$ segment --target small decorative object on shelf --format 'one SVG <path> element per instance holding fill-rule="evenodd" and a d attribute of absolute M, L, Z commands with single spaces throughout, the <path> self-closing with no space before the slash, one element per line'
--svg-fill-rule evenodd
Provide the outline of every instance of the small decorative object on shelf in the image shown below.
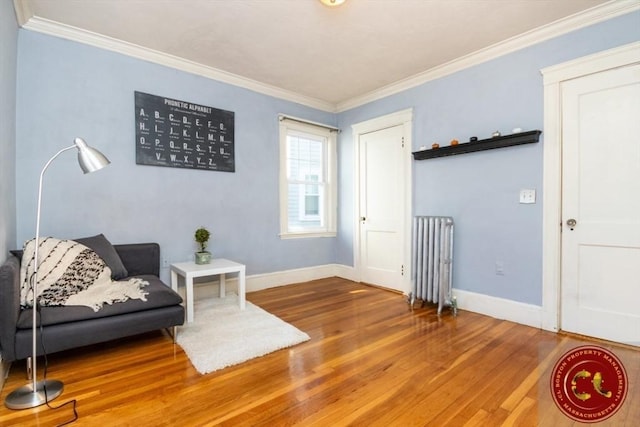
<path fill-rule="evenodd" d="M 459 141 L 456 139 L 452 139 L 450 143 L 451 146 L 455 146 L 459 144 Z"/>
<path fill-rule="evenodd" d="M 516 127 L 512 129 L 512 133 L 515 134 L 520 133 L 522 132 L 522 128 L 518 127 Z"/>
<path fill-rule="evenodd" d="M 478 141 L 476 137 L 471 137 L 469 142 L 455 145 L 453 143 L 449 146 L 441 147 L 437 149 L 423 150 L 412 153 L 415 160 L 421 160 L 454 155 L 507 147 L 538 142 L 541 131 L 536 130 L 494 137 Z M 432 148 L 436 148 L 436 143 Z"/>
<path fill-rule="evenodd" d="M 207 264 L 211 262 L 211 253 L 206 250 L 207 244 L 209 240 L 210 236 L 210 232 L 204 227 L 200 227 L 195 231 L 194 238 L 197 243 L 198 243 L 200 250 L 195 253 L 195 264 Z"/>
<path fill-rule="evenodd" d="M 478 140 L 479 139 L 475 136 L 471 136 L 469 141 L 472 142 L 477 142 Z"/>
<path fill-rule="evenodd" d="M 500 131 L 497 130 L 492 133 L 492 137 L 500 137 L 501 135 Z"/>
<path fill-rule="evenodd" d="M 432 145 L 432 149 L 436 149 L 440 147 L 438 143 L 433 143 Z"/>

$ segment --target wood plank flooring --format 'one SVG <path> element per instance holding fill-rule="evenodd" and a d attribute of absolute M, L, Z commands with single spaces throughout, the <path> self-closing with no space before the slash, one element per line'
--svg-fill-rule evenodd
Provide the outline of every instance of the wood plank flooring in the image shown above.
<path fill-rule="evenodd" d="M 410 309 L 403 295 L 337 278 L 332 278 L 249 293 L 247 299 L 311 335 L 311 341 L 206 375 L 199 375 L 183 352 L 164 331 L 156 332 L 49 356 L 48 376 L 65 382 L 64 394 L 51 403 L 54 407 L 76 398 L 79 418 L 73 426 L 348 426 L 582 426 L 565 417 L 555 406 L 549 392 L 550 371 L 561 355 L 578 345 L 595 344 L 611 349 L 624 363 L 630 383 L 627 400 L 613 419 L 598 425 L 635 426 L 640 418 L 640 353 L 638 349 L 556 334 L 464 311 L 454 318 L 448 311 L 438 318 L 434 307 Z M 74 418 L 70 405 L 56 410 L 45 407 L 17 411 L 1 406 L 0 426 L 55 426 Z M 13 365 L 1 396 L 26 383 L 23 363 Z"/>

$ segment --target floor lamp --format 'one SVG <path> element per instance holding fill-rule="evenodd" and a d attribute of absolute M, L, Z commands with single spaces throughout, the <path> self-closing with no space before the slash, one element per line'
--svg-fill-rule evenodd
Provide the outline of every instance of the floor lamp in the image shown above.
<path fill-rule="evenodd" d="M 63 382 L 56 380 L 47 380 L 37 381 L 36 360 L 37 353 L 36 348 L 37 318 L 36 314 L 39 258 L 38 259 L 40 228 L 41 200 L 44 173 L 53 160 L 65 151 L 75 148 L 78 150 L 78 163 L 85 174 L 99 170 L 111 163 L 104 155 L 97 150 L 88 146 L 82 138 L 74 138 L 74 144 L 59 151 L 46 163 L 40 175 L 38 195 L 34 258 L 33 291 L 32 348 L 31 367 L 32 383 L 20 387 L 11 392 L 5 399 L 5 405 L 11 409 L 25 409 L 39 406 L 58 397 L 63 392 Z"/>

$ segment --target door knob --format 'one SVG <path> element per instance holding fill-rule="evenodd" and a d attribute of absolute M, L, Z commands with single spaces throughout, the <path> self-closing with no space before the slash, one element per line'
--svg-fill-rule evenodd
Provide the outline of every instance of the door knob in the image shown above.
<path fill-rule="evenodd" d="M 571 218 L 566 221 L 567 226 L 571 227 L 570 228 L 570 230 L 573 230 L 577 223 L 577 221 L 575 219 Z"/>
<path fill-rule="evenodd" d="M 364 222 L 365 220 L 366 222 L 366 217 L 362 216 L 361 218 L 360 216 L 360 220 Z"/>

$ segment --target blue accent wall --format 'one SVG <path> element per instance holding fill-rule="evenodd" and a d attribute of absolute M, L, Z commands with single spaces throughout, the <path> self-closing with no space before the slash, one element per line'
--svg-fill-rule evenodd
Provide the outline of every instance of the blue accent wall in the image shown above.
<path fill-rule="evenodd" d="M 86 45 L 20 29 L 17 117 L 17 246 L 32 237 L 35 229 L 38 176 L 46 161 L 60 149 L 73 144 L 73 137 L 80 136 L 103 153 L 113 162 L 108 168 L 84 176 L 77 164 L 75 150 L 63 153 L 46 170 L 43 192 L 41 234 L 72 238 L 103 233 L 114 243 L 155 241 L 161 245 L 162 256 L 172 262 L 192 259 L 196 248 L 192 235 L 197 227 L 206 226 L 213 234 L 208 248 L 215 257 L 225 257 L 246 263 L 248 275 L 334 263 L 336 238 L 280 240 L 279 235 L 279 165 L 278 112 L 333 125 L 337 119 L 334 115 L 177 70 Z M 235 112 L 235 173 L 135 165 L 134 90 Z"/>
<path fill-rule="evenodd" d="M 456 224 L 455 233 L 453 279 L 455 288 L 536 305 L 542 305 L 542 213 L 543 133 L 540 143 L 413 162 L 413 215 L 452 215 Z M 353 164 L 353 144 L 350 125 L 401 110 L 414 108 L 413 151 L 436 142 L 443 146 L 448 146 L 451 140 L 468 141 L 469 137 L 488 138 L 497 130 L 508 135 L 516 126 L 526 130 L 543 130 L 543 80 L 540 69 L 573 59 L 640 40 L 640 12 L 629 14 L 558 37 L 441 78 L 340 114 L 339 127 L 343 129 L 339 149 L 342 193 L 338 261 L 347 264 L 353 263 L 353 197 L 351 193 L 354 177 L 349 166 Z M 520 189 L 537 189 L 537 204 L 519 204 Z M 504 275 L 496 275 L 496 261 L 504 265 Z"/>
<path fill-rule="evenodd" d="M 514 127 L 543 130 L 543 89 L 540 69 L 575 58 L 640 40 L 640 12 L 634 12 L 521 50 L 348 111 L 331 114 L 127 56 L 29 31 L 18 31 L 18 57 L 16 139 L 16 186 L 17 218 L 15 245 L 19 246 L 34 233 L 38 174 L 46 161 L 58 150 L 71 144 L 74 136 L 81 136 L 112 159 L 111 167 L 83 177 L 71 152 L 63 153 L 46 173 L 43 200 L 42 234 L 73 238 L 104 232 L 114 243 L 153 241 L 160 243 L 164 257 L 171 262 L 189 259 L 196 248 L 191 236 L 196 227 L 205 225 L 214 233 L 210 248 L 214 256 L 236 259 L 247 264 L 249 275 L 334 263 L 353 265 L 354 190 L 352 124 L 411 107 L 414 112 L 413 149 L 436 142 L 446 146 L 453 137 L 465 142 L 470 136 L 489 137 L 495 129 L 508 134 Z M 540 143 L 438 159 L 413 162 L 413 214 L 451 214 L 456 220 L 454 284 L 456 288 L 536 305 L 541 305 L 542 273 L 542 171 L 544 134 Z M 343 130 L 338 141 L 339 179 L 339 208 L 338 237 L 330 238 L 280 240 L 279 231 L 278 156 L 278 112 L 338 126 Z M 235 112 L 236 173 L 213 172 L 135 165 L 133 94 L 135 90 Z M 518 192 L 525 188 L 537 189 L 537 204 L 518 204 Z M 495 275 L 495 261 L 504 263 L 504 276 Z M 0 50 L 11 53 L 11 43 L 2 38 Z M 2 79 L 2 96 L 11 89 Z M 2 141 L 2 153 L 14 150 Z"/>
<path fill-rule="evenodd" d="M 0 0 L 0 98 L 3 102 L 0 102 L 0 263 L 6 259 L 9 249 L 13 249 L 16 233 L 16 196 L 15 165 L 16 115 L 15 111 L 16 95 L 17 51 L 18 26 L 16 20 L 13 4 L 10 0 Z"/>

